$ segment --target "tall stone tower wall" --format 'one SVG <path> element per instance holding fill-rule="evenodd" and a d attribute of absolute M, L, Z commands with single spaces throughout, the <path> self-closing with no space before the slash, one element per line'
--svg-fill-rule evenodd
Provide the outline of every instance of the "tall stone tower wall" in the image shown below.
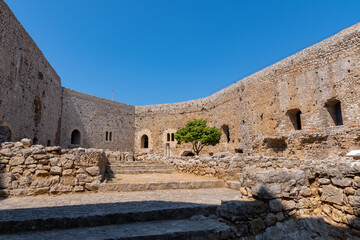
<path fill-rule="evenodd" d="M 61 104 L 61 82 L 60 78 L 48 62 L 31 37 L 30 37 L 3 0 L 0 0 L 0 89 L 0 139 L 16 141 L 24 137 L 32 139 L 36 142 L 46 145 L 47 143 L 54 144 L 60 144 L 60 126 Z"/>

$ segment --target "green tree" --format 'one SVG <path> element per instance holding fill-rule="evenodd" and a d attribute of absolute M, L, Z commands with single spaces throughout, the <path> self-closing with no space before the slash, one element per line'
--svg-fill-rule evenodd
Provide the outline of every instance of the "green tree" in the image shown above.
<path fill-rule="evenodd" d="M 202 149 L 206 146 L 210 145 L 214 146 L 219 143 L 221 135 L 221 131 L 215 127 L 206 127 L 207 120 L 199 119 L 194 119 L 193 121 L 189 121 L 184 128 L 179 129 L 175 134 L 175 138 L 180 145 L 182 141 L 186 143 L 191 142 L 193 150 L 198 156 Z"/>

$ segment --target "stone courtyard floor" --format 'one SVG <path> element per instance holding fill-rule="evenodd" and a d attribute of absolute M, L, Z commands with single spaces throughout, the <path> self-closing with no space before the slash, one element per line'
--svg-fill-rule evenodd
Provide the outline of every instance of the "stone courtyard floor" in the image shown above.
<path fill-rule="evenodd" d="M 43 195 L 28 197 L 13 197 L 0 199 L 0 210 L 11 209 L 36 208 L 62 206 L 108 203 L 127 202 L 142 201 L 158 201 L 181 202 L 217 205 L 221 204 L 221 201 L 238 200 L 242 200 L 240 192 L 224 188 L 213 188 L 211 189 L 190 189 L 168 190 L 162 190 L 139 192 L 112 192 L 90 193 L 68 194 L 51 196 Z"/>

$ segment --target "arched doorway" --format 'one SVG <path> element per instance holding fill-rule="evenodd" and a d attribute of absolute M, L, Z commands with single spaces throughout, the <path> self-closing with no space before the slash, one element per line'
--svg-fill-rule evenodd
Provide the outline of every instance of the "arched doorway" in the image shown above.
<path fill-rule="evenodd" d="M 72 131 L 71 138 L 71 144 L 74 144 L 79 145 L 81 141 L 81 136 L 80 132 L 76 129 Z"/>
<path fill-rule="evenodd" d="M 148 136 L 144 134 L 141 138 L 141 148 L 149 148 L 149 140 Z"/>

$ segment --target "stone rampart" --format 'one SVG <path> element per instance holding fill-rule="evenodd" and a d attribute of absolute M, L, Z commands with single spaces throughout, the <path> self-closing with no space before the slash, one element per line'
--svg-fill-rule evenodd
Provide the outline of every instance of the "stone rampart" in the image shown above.
<path fill-rule="evenodd" d="M 277 156 L 286 150 L 287 146 L 293 144 L 286 141 L 296 135 L 307 134 L 332 135 L 342 132 L 344 141 L 340 143 L 347 148 L 354 148 L 360 146 L 351 139 L 346 139 L 346 132 L 360 127 L 360 105 L 359 98 L 360 74 L 359 70 L 360 60 L 360 24 L 357 24 L 329 38 L 248 77 L 206 98 L 179 103 L 143 106 L 136 107 L 135 130 L 135 151 L 141 151 L 145 150 L 142 145 L 142 136 L 147 135 L 149 140 L 148 148 L 163 154 L 166 152 L 166 144 L 170 144 L 172 157 L 191 150 L 191 146 L 187 144 L 177 145 L 167 139 L 167 133 L 171 133 L 184 126 L 187 121 L 200 118 L 207 119 L 210 126 L 216 126 L 223 131 L 221 142 L 217 146 L 204 149 L 203 155 L 226 151 L 233 153 L 242 152 L 253 155 L 257 155 L 259 151 L 258 140 L 267 139 L 265 145 L 273 149 L 280 145 L 276 151 L 267 151 L 268 156 Z M 323 142 L 317 153 L 312 152 L 314 158 L 322 159 L 333 154 L 329 149 L 333 147 L 337 150 L 336 142 L 320 139 L 313 142 Z M 289 154 L 302 158 L 308 157 L 299 150 L 306 150 L 305 147 L 294 152 L 289 150 Z"/>
<path fill-rule="evenodd" d="M 52 194 L 91 191 L 96 191 L 100 185 L 100 181 L 103 180 L 107 159 L 105 151 L 96 149 L 62 149 L 57 146 L 45 147 L 41 145 L 31 145 L 30 139 L 24 139 L 19 142 L 9 142 L 3 143 L 0 149 L 0 192 L 1 196 L 16 196 L 46 194 Z"/>

